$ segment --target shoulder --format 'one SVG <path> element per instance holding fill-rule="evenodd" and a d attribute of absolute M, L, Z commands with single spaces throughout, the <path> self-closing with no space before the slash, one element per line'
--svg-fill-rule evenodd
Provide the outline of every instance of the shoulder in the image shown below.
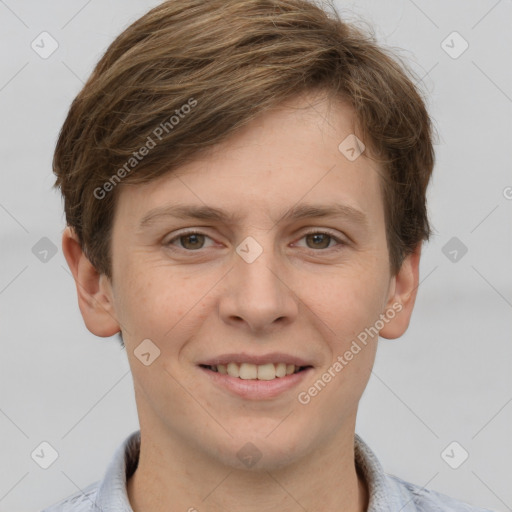
<path fill-rule="evenodd" d="M 91 484 L 85 488 L 52 505 L 45 508 L 40 512 L 85 512 L 94 511 L 97 492 L 100 484 L 100 480 Z"/>
<path fill-rule="evenodd" d="M 387 476 L 397 488 L 402 495 L 406 495 L 415 505 L 410 509 L 420 512 L 493 512 L 488 509 L 480 508 L 456 499 L 436 491 L 423 488 L 418 485 L 408 482 L 396 476 L 388 474 Z"/>

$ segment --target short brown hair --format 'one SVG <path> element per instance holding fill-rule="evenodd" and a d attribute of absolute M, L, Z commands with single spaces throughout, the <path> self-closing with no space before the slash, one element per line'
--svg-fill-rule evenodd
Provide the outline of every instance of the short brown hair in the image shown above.
<path fill-rule="evenodd" d="M 431 234 L 426 207 L 426 191 L 434 163 L 432 124 L 412 72 L 393 54 L 376 43 L 374 35 L 343 21 L 334 6 L 330 12 L 310 0 L 169 0 L 154 8 L 127 28 L 114 40 L 73 102 L 59 136 L 53 160 L 53 169 L 64 198 L 67 224 L 73 227 L 88 258 L 99 272 L 112 277 L 110 241 L 118 184 L 148 182 L 194 159 L 263 112 L 301 93 L 317 90 L 325 91 L 328 97 L 344 101 L 353 107 L 360 132 L 369 156 L 382 164 L 382 187 L 391 272 L 396 275 L 404 258 Z"/>

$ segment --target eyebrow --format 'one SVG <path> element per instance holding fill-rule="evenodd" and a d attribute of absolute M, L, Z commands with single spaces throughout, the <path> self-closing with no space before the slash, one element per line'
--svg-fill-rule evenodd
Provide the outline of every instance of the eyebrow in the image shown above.
<path fill-rule="evenodd" d="M 149 211 L 141 220 L 138 225 L 139 229 L 145 228 L 152 224 L 160 218 L 171 217 L 182 219 L 188 219 L 207 220 L 232 223 L 236 223 L 240 221 L 242 217 L 240 213 L 230 212 L 217 208 L 206 205 L 202 206 L 173 204 L 166 206 L 158 207 Z M 294 206 L 282 212 L 276 222 L 279 223 L 285 220 L 297 220 L 305 218 L 339 217 L 344 218 L 366 227 L 369 225 L 367 216 L 361 211 L 351 206 L 337 203 L 331 204 L 311 204 L 303 203 Z"/>

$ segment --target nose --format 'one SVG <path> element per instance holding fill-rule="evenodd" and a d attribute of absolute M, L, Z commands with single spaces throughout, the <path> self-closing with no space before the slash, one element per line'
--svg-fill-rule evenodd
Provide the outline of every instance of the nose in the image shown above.
<path fill-rule="evenodd" d="M 247 260 L 235 253 L 234 258 L 234 266 L 226 277 L 225 285 L 219 306 L 219 313 L 222 320 L 238 327 L 243 326 L 253 333 L 270 332 L 275 329 L 293 322 L 298 314 L 298 299 L 292 283 L 288 282 L 287 273 L 277 255 L 271 248 L 271 242 L 263 244 L 262 237 L 258 237 L 258 242 L 263 250 L 254 261 Z"/>

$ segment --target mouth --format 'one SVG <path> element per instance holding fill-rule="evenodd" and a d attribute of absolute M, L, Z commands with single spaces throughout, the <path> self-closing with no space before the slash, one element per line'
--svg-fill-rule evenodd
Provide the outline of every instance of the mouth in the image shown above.
<path fill-rule="evenodd" d="M 246 400 L 263 400 L 275 398 L 281 395 L 286 396 L 285 392 L 294 388 L 304 381 L 313 370 L 313 366 L 309 365 L 300 366 L 290 363 L 267 363 L 261 364 L 230 362 L 229 363 L 207 364 L 201 364 L 197 366 L 206 377 L 210 384 L 232 396 L 240 397 Z"/>
<path fill-rule="evenodd" d="M 296 366 L 295 364 L 277 363 L 269 363 L 258 365 L 250 363 L 241 363 L 231 362 L 227 364 L 210 365 L 202 364 L 198 366 L 210 371 L 242 380 L 257 380 L 270 381 L 276 379 L 284 378 L 290 375 L 296 374 L 313 367 L 309 365 L 303 366 Z"/>

